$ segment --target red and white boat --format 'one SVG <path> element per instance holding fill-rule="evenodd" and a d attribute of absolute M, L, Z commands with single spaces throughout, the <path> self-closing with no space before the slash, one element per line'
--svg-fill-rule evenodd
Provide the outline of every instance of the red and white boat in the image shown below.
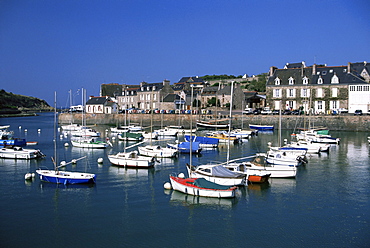
<path fill-rule="evenodd" d="M 183 178 L 172 176 L 170 176 L 171 185 L 174 190 L 179 191 L 183 193 L 191 195 L 207 197 L 222 198 L 231 198 L 236 196 L 236 192 L 237 188 L 236 186 L 225 186 L 214 183 L 207 180 L 203 178 Z"/>

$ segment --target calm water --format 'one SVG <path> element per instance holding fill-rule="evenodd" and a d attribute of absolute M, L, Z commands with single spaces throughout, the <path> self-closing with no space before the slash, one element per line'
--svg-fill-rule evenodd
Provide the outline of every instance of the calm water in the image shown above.
<path fill-rule="evenodd" d="M 36 117 L 8 118 L 0 118 L 0 125 L 10 124 L 18 137 L 25 137 L 29 141 L 38 141 L 39 145 L 32 147 L 41 149 L 47 157 L 39 161 L 0 160 L 1 188 L 0 207 L 0 247 L 182 247 L 358 247 L 370 247 L 370 164 L 369 145 L 366 138 L 370 133 L 340 132 L 332 132 L 333 136 L 339 137 L 343 140 L 339 146 L 332 146 L 329 154 L 311 155 L 308 165 L 299 168 L 296 179 L 272 179 L 269 185 L 251 185 L 241 189 L 237 199 L 212 199 L 189 196 L 176 192 L 164 190 L 162 185 L 169 180 L 168 175 L 174 172 L 185 172 L 185 163 L 189 161 L 189 155 L 181 155 L 176 159 L 164 159 L 151 170 L 139 170 L 119 168 L 111 166 L 106 155 L 123 150 L 123 142 L 113 141 L 114 147 L 103 150 L 92 150 L 63 146 L 69 138 L 58 138 L 58 159 L 67 161 L 87 155 L 87 159 L 78 161 L 77 165 L 69 165 L 68 170 L 88 171 L 97 174 L 97 184 L 93 186 L 68 186 L 43 183 L 37 178 L 31 182 L 26 182 L 23 177 L 25 173 L 34 171 L 41 166 L 52 168 L 50 156 L 53 156 L 53 114 L 43 114 Z M 273 133 L 263 133 L 242 144 L 232 146 L 230 159 L 265 151 L 267 142 L 277 140 L 277 132 Z M 227 147 L 221 147 L 217 150 L 207 150 L 199 157 L 193 156 L 194 165 L 213 161 L 225 161 L 227 156 Z M 96 162 L 101 157 L 105 159 L 101 166 Z M 288 132 L 283 132 L 283 138 L 288 138 Z M 103 134 L 106 127 L 99 127 Z"/>

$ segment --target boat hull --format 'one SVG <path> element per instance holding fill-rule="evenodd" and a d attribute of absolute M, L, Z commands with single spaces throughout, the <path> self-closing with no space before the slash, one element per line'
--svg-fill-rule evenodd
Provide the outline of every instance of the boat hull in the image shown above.
<path fill-rule="evenodd" d="M 257 125 L 249 124 L 249 127 L 252 129 L 254 129 L 262 131 L 267 131 L 274 130 L 274 126 L 270 125 Z"/>
<path fill-rule="evenodd" d="M 14 149 L 8 148 L 1 148 L 0 151 L 0 158 L 11 159 L 22 159 L 27 160 L 40 158 L 44 156 L 41 152 L 40 150 L 31 149 L 27 149 L 15 148 Z"/>
<path fill-rule="evenodd" d="M 109 155 L 108 158 L 110 162 L 114 165 L 123 167 L 136 168 L 150 168 L 154 166 L 155 160 L 152 158 L 148 157 L 138 156 L 135 158 L 130 158 L 129 155 L 123 153 L 119 153 L 115 155 Z"/>
<path fill-rule="evenodd" d="M 90 184 L 95 183 L 96 179 L 96 175 L 95 174 L 79 172 L 56 171 L 52 170 L 36 170 L 36 173 L 40 175 L 40 180 L 47 182 L 61 184 Z"/>
<path fill-rule="evenodd" d="M 204 188 L 198 187 L 194 185 L 195 178 L 186 179 L 170 176 L 171 185 L 174 190 L 179 191 L 186 194 L 205 197 L 224 198 L 230 198 L 235 197 L 236 193 L 237 187 L 231 187 L 228 189 L 223 190 L 217 189 Z"/>

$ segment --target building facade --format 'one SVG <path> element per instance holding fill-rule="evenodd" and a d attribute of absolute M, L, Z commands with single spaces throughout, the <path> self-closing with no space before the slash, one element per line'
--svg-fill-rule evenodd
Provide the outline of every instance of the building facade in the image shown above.
<path fill-rule="evenodd" d="M 267 105 L 272 109 L 302 109 L 307 112 L 310 108 L 315 114 L 326 113 L 330 113 L 341 108 L 348 109 L 351 114 L 357 109 L 362 109 L 367 112 L 370 97 L 369 84 L 369 75 L 370 67 L 366 62 L 360 63 L 350 63 L 346 66 L 335 66 L 319 65 L 307 66 L 303 63 L 287 64 L 282 70 L 275 67 L 271 67 L 266 86 L 266 97 Z"/>

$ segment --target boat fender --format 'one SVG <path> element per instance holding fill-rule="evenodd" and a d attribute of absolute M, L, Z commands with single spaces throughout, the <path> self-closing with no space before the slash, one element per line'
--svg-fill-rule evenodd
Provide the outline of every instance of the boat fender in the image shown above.
<path fill-rule="evenodd" d="M 180 178 L 184 179 L 185 177 L 184 173 L 181 173 L 177 176 Z"/>
<path fill-rule="evenodd" d="M 164 188 L 168 190 L 171 190 L 172 188 L 172 187 L 171 183 L 167 182 L 164 184 Z"/>

